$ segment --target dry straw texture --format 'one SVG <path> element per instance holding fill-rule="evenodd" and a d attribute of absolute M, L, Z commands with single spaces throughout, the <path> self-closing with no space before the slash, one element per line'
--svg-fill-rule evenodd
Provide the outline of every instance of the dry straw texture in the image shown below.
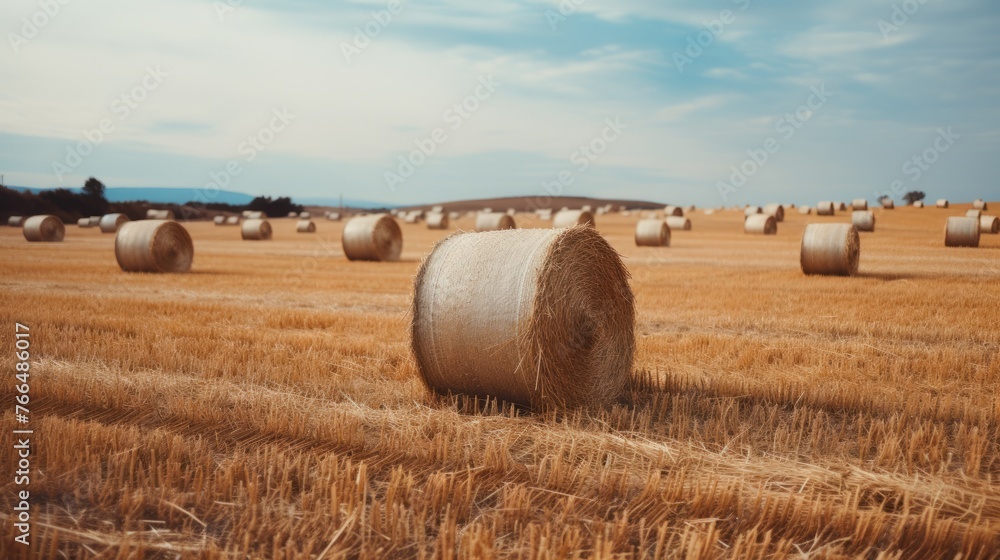
<path fill-rule="evenodd" d="M 868 201 L 865 199 L 856 199 L 852 201 L 852 209 L 855 211 L 859 211 L 868 210 Z"/>
<path fill-rule="evenodd" d="M 824 216 L 831 216 L 835 215 L 835 206 L 833 202 L 827 201 L 822 201 L 818 203 L 816 210 L 817 215 Z"/>
<path fill-rule="evenodd" d="M 348 259 L 354 261 L 358 260 L 367 261 L 398 261 L 401 255 L 403 242 L 402 232 L 396 220 L 386 213 L 354 217 L 345 224 L 342 239 L 343 250 Z"/>
<path fill-rule="evenodd" d="M 483 212 L 476 216 L 476 224 L 475 228 L 477 232 L 497 231 L 501 230 L 516 229 L 516 223 L 514 218 L 504 213 Z"/>
<path fill-rule="evenodd" d="M 129 219 L 125 214 L 117 213 L 103 215 L 99 222 L 99 226 L 102 233 L 116 233 L 123 224 L 129 221 Z"/>
<path fill-rule="evenodd" d="M 973 208 L 981 210 L 988 210 L 988 204 L 982 199 L 978 199 L 973 202 Z"/>
<path fill-rule="evenodd" d="M 971 209 L 966 212 L 966 217 L 979 218 L 982 216 L 982 211 L 978 209 Z"/>
<path fill-rule="evenodd" d="M 685 217 L 668 216 L 665 221 L 672 230 L 687 231 L 691 231 L 692 227 L 691 220 Z"/>
<path fill-rule="evenodd" d="M 854 276 L 858 270 L 860 255 L 860 239 L 857 229 L 849 224 L 811 224 L 806 227 L 801 244 L 800 263 L 803 272 L 808 275 L 827 275 Z"/>
<path fill-rule="evenodd" d="M 752 234 L 756 234 L 773 235 L 777 234 L 777 222 L 774 217 L 766 214 L 755 214 L 746 217 L 745 224 L 745 233 Z"/>
<path fill-rule="evenodd" d="M 986 215 L 980 217 L 980 232 L 986 234 L 1000 234 L 1000 217 L 992 216 L 984 216 Z"/>
<path fill-rule="evenodd" d="M 680 207 L 671 205 L 665 207 L 665 216 L 684 216 L 684 210 Z"/>
<path fill-rule="evenodd" d="M 980 242 L 980 219 L 969 217 L 949 217 L 945 229 L 945 246 L 950 247 L 978 247 Z"/>
<path fill-rule="evenodd" d="M 553 220 L 553 228 L 570 228 L 579 225 L 585 225 L 591 227 L 596 227 L 595 217 L 591 212 L 582 210 L 564 210 L 556 214 Z"/>
<path fill-rule="evenodd" d="M 875 232 L 876 220 L 874 215 L 871 211 L 854 211 L 852 214 L 852 223 L 859 232 Z"/>
<path fill-rule="evenodd" d="M 24 222 L 23 231 L 24 238 L 32 242 L 59 242 L 63 241 L 65 233 L 65 229 L 61 220 L 54 216 L 50 215 L 38 215 L 27 218 Z"/>
<path fill-rule="evenodd" d="M 308 219 L 304 219 L 297 222 L 296 231 L 299 233 L 316 233 L 316 227 L 315 223 Z"/>
<path fill-rule="evenodd" d="M 242 223 L 241 231 L 242 239 L 247 240 L 270 240 L 272 237 L 272 228 L 270 224 L 267 220 L 250 218 L 246 220 Z"/>
<path fill-rule="evenodd" d="M 441 230 L 448 229 L 450 223 L 448 214 L 441 212 L 432 212 L 427 215 L 426 221 L 428 229 Z"/>
<path fill-rule="evenodd" d="M 946 199 L 941 199 L 937 200 L 936 205 L 938 208 L 942 208 L 946 209 L 950 207 L 950 202 Z"/>
<path fill-rule="evenodd" d="M 552 408 L 602 407 L 615 403 L 628 388 L 635 348 L 634 327 L 634 298 L 629 285 L 629 275 L 616 251 L 591 227 L 576 227 L 556 230 L 523 230 L 454 235 L 438 244 L 422 266 L 416 278 L 413 305 L 412 346 L 422 378 L 434 392 L 494 397 L 538 410 Z"/>
<path fill-rule="evenodd" d="M 24 216 L 9 216 L 7 224 L 10 227 L 21 227 L 24 222 Z"/>
<path fill-rule="evenodd" d="M 756 206 L 749 206 L 744 209 L 745 216 L 749 216 L 763 213 L 763 208 Z"/>
<path fill-rule="evenodd" d="M 663 247 L 669 246 L 671 233 L 671 228 L 664 220 L 656 219 L 644 219 L 637 223 L 635 234 L 635 241 L 637 246 Z"/>
<path fill-rule="evenodd" d="M 777 222 L 783 222 L 785 219 L 785 209 L 783 205 L 779 204 L 769 204 L 764 207 L 762 213 L 774 216 Z"/>
<path fill-rule="evenodd" d="M 187 230 L 177 222 L 166 220 L 145 220 L 123 224 L 118 231 L 115 241 L 115 256 L 122 270 L 128 272 L 182 273 L 189 271 L 193 262 L 194 250 L 192 239 Z"/>

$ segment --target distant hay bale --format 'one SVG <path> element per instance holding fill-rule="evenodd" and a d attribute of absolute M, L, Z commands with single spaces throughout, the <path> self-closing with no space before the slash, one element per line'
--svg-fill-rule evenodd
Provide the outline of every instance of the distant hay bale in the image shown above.
<path fill-rule="evenodd" d="M 249 210 L 245 210 L 241 212 L 241 217 L 245 219 L 249 218 L 250 216 L 253 212 Z"/>
<path fill-rule="evenodd" d="M 267 218 L 266 214 L 261 211 L 254 211 L 247 213 L 249 214 L 245 217 L 249 220 L 266 220 Z"/>
<path fill-rule="evenodd" d="M 506 212 L 508 216 L 515 217 L 517 213 L 516 209 L 512 208 L 509 208 Z"/>
<path fill-rule="evenodd" d="M 375 261 L 394 262 L 400 259 L 403 244 L 402 231 L 394 218 L 386 214 L 374 214 L 352 218 L 345 224 L 342 237 L 342 244 L 344 252 L 348 259 L 352 261 Z"/>
<path fill-rule="evenodd" d="M 785 210 L 783 205 L 779 204 L 768 204 L 762 209 L 762 213 L 773 216 L 778 223 L 785 221 Z"/>
<path fill-rule="evenodd" d="M 146 210 L 146 219 L 156 219 L 159 214 L 159 210 L 151 208 Z"/>
<path fill-rule="evenodd" d="M 936 207 L 939 208 L 947 209 L 951 206 L 950 205 L 949 201 L 946 199 L 940 199 L 936 201 Z"/>
<path fill-rule="evenodd" d="M 340 221 L 342 217 L 340 213 L 336 212 L 331 212 L 327 215 L 327 219 L 330 221 Z"/>
<path fill-rule="evenodd" d="M 635 305 L 627 271 L 616 251 L 591 227 L 576 227 L 565 229 L 536 229 L 453 235 L 438 244 L 423 263 L 416 277 L 412 311 L 411 341 L 418 370 L 427 387 L 438 393 L 490 397 L 540 410 L 607 407 L 615 403 L 628 391 L 635 348 Z"/>
<path fill-rule="evenodd" d="M 922 201 L 917 201 L 913 202 L 912 206 L 916 208 L 923 208 L 925 207 L 925 203 Z"/>
<path fill-rule="evenodd" d="M 316 233 L 316 226 L 314 222 L 310 220 L 306 219 L 304 220 L 300 220 L 297 222 L 296 229 L 297 233 Z"/>
<path fill-rule="evenodd" d="M 405 223 L 410 224 L 414 224 L 418 223 L 419 220 L 417 214 L 413 213 L 407 213 L 404 217 L 403 219 Z"/>
<path fill-rule="evenodd" d="M 745 224 L 745 233 L 750 234 L 754 234 L 773 235 L 777 234 L 777 222 L 774 217 L 766 214 L 754 214 L 746 217 Z"/>
<path fill-rule="evenodd" d="M 553 220 L 553 228 L 568 228 L 580 225 L 585 225 L 597 228 L 593 213 L 582 210 L 567 210 L 557 213 Z"/>
<path fill-rule="evenodd" d="M 193 261 L 194 248 L 191 236 L 183 226 L 176 222 L 168 220 L 145 220 L 125 223 L 119 228 L 115 241 L 115 256 L 122 270 L 128 272 L 178 273 L 189 272 Z"/>
<path fill-rule="evenodd" d="M 7 224 L 10 227 L 22 227 L 24 222 L 24 216 L 9 216 Z"/>
<path fill-rule="evenodd" d="M 895 209 L 895 204 L 893 199 L 889 198 L 885 198 L 881 200 L 881 205 L 883 209 L 887 210 L 891 210 Z"/>
<path fill-rule="evenodd" d="M 664 212 L 666 216 L 684 216 L 684 211 L 682 207 L 671 205 L 665 206 Z"/>
<path fill-rule="evenodd" d="M 802 270 L 806 275 L 823 275 L 854 276 L 858 270 L 860 255 L 860 237 L 855 227 L 850 224 L 811 224 L 806 227 L 801 243 L 800 262 Z"/>
<path fill-rule="evenodd" d="M 512 217 L 504 213 L 488 213 L 484 212 L 477 215 L 475 228 L 477 232 L 481 232 L 516 229 L 516 222 Z"/>
<path fill-rule="evenodd" d="M 747 216 L 755 215 L 763 213 L 763 208 L 756 206 L 747 206 L 744 210 L 744 215 Z"/>
<path fill-rule="evenodd" d="M 966 217 L 970 217 L 978 219 L 982 216 L 982 211 L 978 209 L 971 209 L 966 212 Z"/>
<path fill-rule="evenodd" d="M 99 227 L 102 216 L 90 216 L 88 219 L 89 223 L 91 227 Z"/>
<path fill-rule="evenodd" d="M 427 215 L 426 222 L 428 229 L 437 230 L 445 230 L 449 228 L 449 216 L 443 212 L 437 213 L 432 212 Z"/>
<path fill-rule="evenodd" d="M 803 215 L 811 215 L 813 211 L 812 207 L 806 206 L 802 206 L 798 208 L 799 213 Z"/>
<path fill-rule="evenodd" d="M 240 225 L 241 220 L 241 216 L 231 216 L 227 218 L 226 217 L 225 224 L 228 225 L 232 226 L 239 225 Z"/>
<path fill-rule="evenodd" d="M 444 213 L 444 207 L 441 205 L 432 206 L 431 213 L 440 214 Z"/>
<path fill-rule="evenodd" d="M 835 203 L 828 201 L 822 201 L 818 203 L 816 210 L 816 214 L 820 216 L 835 216 Z"/>
<path fill-rule="evenodd" d="M 1000 217 L 983 215 L 979 218 L 980 222 L 980 232 L 984 234 L 1000 234 Z"/>
<path fill-rule="evenodd" d="M 226 221 L 226 216 L 222 215 L 218 215 L 214 217 L 213 221 L 215 225 L 220 226 L 225 225 Z"/>
<path fill-rule="evenodd" d="M 852 201 L 852 210 L 857 211 L 864 211 L 868 210 L 868 201 L 865 199 L 856 199 Z"/>
<path fill-rule="evenodd" d="M 637 246 L 659 247 L 664 247 L 669 246 L 671 234 L 671 229 L 664 220 L 656 219 L 644 219 L 637 223 L 635 235 L 635 241 Z"/>
<path fill-rule="evenodd" d="M 88 228 L 93 227 L 91 224 L 90 219 L 86 217 L 78 219 L 77 224 L 79 227 L 84 228 Z"/>
<path fill-rule="evenodd" d="M 297 218 L 298 216 L 299 215 L 295 212 L 289 212 L 287 216 L 289 218 Z"/>
<path fill-rule="evenodd" d="M 146 213 L 146 219 L 159 220 L 167 220 L 174 219 L 174 214 L 172 210 L 148 209 Z"/>
<path fill-rule="evenodd" d="M 26 240 L 30 242 L 59 242 L 63 241 L 65 234 L 65 227 L 60 219 L 52 215 L 36 215 L 26 219 L 23 224 L 23 234 Z"/>
<path fill-rule="evenodd" d="M 123 224 L 130 221 L 128 217 L 125 214 L 117 213 L 103 215 L 99 223 L 99 227 L 102 233 L 116 233 Z"/>
<path fill-rule="evenodd" d="M 671 230 L 684 231 L 692 231 L 692 225 L 691 220 L 685 217 L 669 216 L 664 220 Z"/>
<path fill-rule="evenodd" d="M 299 218 L 303 220 L 307 220 L 311 219 L 311 212 L 307 211 L 303 211 L 298 214 Z"/>
<path fill-rule="evenodd" d="M 945 247 L 978 247 L 980 243 L 981 227 L 980 219 L 967 217 L 948 217 L 945 232 Z"/>
<path fill-rule="evenodd" d="M 852 225 L 860 232 L 875 232 L 876 220 L 874 215 L 871 211 L 854 211 L 852 214 Z"/>
<path fill-rule="evenodd" d="M 847 207 L 846 203 L 842 202 L 838 202 L 837 204 L 836 202 L 836 209 L 839 211 L 847 211 Z"/>
<path fill-rule="evenodd" d="M 488 214 L 493 213 L 493 209 L 490 207 L 486 207 L 481 210 L 481 213 L 484 213 Z"/>
<path fill-rule="evenodd" d="M 984 211 L 988 210 L 988 204 L 982 199 L 978 199 L 973 202 L 973 208 Z"/>
<path fill-rule="evenodd" d="M 449 220 L 457 220 L 461 218 L 461 213 L 457 211 L 450 211 L 452 212 L 447 213 Z"/>
<path fill-rule="evenodd" d="M 267 220 L 252 218 L 244 221 L 241 227 L 241 235 L 243 240 L 268 240 L 272 239 L 272 228 L 270 224 Z"/>
<path fill-rule="evenodd" d="M 713 214 L 717 211 L 715 209 L 709 208 L 710 209 L 706 209 L 702 212 L 706 215 L 715 215 Z"/>

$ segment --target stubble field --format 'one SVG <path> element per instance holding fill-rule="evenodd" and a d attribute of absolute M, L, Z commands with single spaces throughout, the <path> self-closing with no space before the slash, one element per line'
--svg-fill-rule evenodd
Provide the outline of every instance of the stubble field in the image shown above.
<path fill-rule="evenodd" d="M 8 443 L 0 456 L 0 558 L 596 558 L 629 557 L 670 558 L 997 558 L 1000 551 L 1000 236 L 984 236 L 980 249 L 945 249 L 943 223 L 970 206 L 876 211 L 877 233 L 862 235 L 861 273 L 855 278 L 805 277 L 799 269 L 799 243 L 806 223 L 850 221 L 849 212 L 830 218 L 790 214 L 775 237 L 744 235 L 741 213 L 692 214 L 692 232 L 674 231 L 670 249 L 635 248 L 635 217 L 598 216 L 598 229 L 625 258 L 637 302 L 635 382 L 629 399 L 612 410 L 536 415 L 490 404 L 477 408 L 426 393 L 408 344 L 412 281 L 422 258 L 445 233 L 405 224 L 403 263 L 348 263 L 339 246 L 343 224 L 317 220 L 318 234 L 295 234 L 295 220 L 276 219 L 273 242 L 241 242 L 238 228 L 189 223 L 196 250 L 193 273 L 182 275 L 125 274 L 114 261 L 114 236 L 68 225 L 65 243 L 26 243 L 18 228 L 0 228 L 0 337 L 5 381 L 0 385 L 0 429 L 9 443 L 15 428 L 14 323 L 31 327 L 31 548 L 13 543 L 16 457 Z M 451 228 L 472 229 L 467 217 Z"/>

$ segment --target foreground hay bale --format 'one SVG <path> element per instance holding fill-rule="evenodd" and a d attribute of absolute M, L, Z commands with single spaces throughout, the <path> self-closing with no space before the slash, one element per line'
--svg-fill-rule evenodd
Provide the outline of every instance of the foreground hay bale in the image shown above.
<path fill-rule="evenodd" d="M 99 223 L 99 227 L 102 233 L 116 233 L 123 224 L 130 221 L 128 217 L 124 214 L 118 213 L 113 213 L 102 216 Z"/>
<path fill-rule="evenodd" d="M 297 222 L 296 229 L 297 233 L 316 233 L 316 227 L 315 223 L 310 220 L 306 219 L 304 220 L 300 220 Z"/>
<path fill-rule="evenodd" d="M 873 213 L 869 211 L 854 211 L 852 214 L 852 225 L 860 232 L 875 232 L 876 219 Z"/>
<path fill-rule="evenodd" d="M 118 231 L 115 241 L 115 256 L 122 270 L 128 272 L 178 273 L 189 272 L 193 261 L 194 249 L 192 239 L 186 229 L 177 222 L 166 220 L 145 220 L 123 224 Z"/>
<path fill-rule="evenodd" d="M 774 217 L 766 214 L 755 214 L 746 217 L 744 230 L 748 234 L 776 235 L 777 231 L 777 222 Z"/>
<path fill-rule="evenodd" d="M 988 204 L 982 199 L 978 199 L 973 202 L 973 208 L 976 209 L 984 211 L 988 210 Z"/>
<path fill-rule="evenodd" d="M 818 203 L 816 210 L 817 215 L 822 216 L 835 216 L 835 206 L 833 202 L 827 201 L 822 201 Z"/>
<path fill-rule="evenodd" d="M 391 262 L 399 260 L 403 245 L 402 231 L 394 218 L 386 214 L 374 214 L 365 216 L 359 216 L 351 219 L 345 224 L 342 239 L 343 250 L 348 259 L 354 261 L 378 261 Z"/>
<path fill-rule="evenodd" d="M 968 217 L 950 217 L 947 221 L 945 231 L 945 247 L 978 247 L 980 242 L 980 219 Z"/>
<path fill-rule="evenodd" d="M 496 398 L 536 409 L 598 407 L 614 404 L 628 389 L 635 347 L 634 328 L 635 317 L 634 298 L 629 286 L 628 273 L 616 251 L 591 227 L 575 227 L 566 229 L 518 230 L 454 235 L 439 243 L 422 265 L 416 279 L 413 305 L 412 346 L 420 375 L 430 389 L 441 394 L 461 394 Z"/>
<path fill-rule="evenodd" d="M 23 234 L 26 240 L 30 242 L 59 242 L 63 241 L 65 234 L 65 227 L 60 219 L 52 215 L 38 215 L 27 218 L 24 222 L 23 227 Z"/>
<path fill-rule="evenodd" d="M 857 211 L 864 211 L 868 210 L 868 201 L 865 199 L 856 199 L 852 201 L 852 210 Z"/>
<path fill-rule="evenodd" d="M 951 206 L 950 205 L 949 201 L 946 199 L 939 199 L 936 203 L 936 207 L 939 208 L 947 209 Z"/>
<path fill-rule="evenodd" d="M 800 264 L 804 273 L 808 275 L 827 275 L 854 276 L 858 270 L 860 254 L 860 238 L 856 228 L 849 224 L 811 224 L 806 227 L 801 243 Z"/>
<path fill-rule="evenodd" d="M 778 223 L 785 221 L 785 209 L 783 205 L 779 204 L 769 204 L 764 207 L 762 213 L 773 216 Z"/>
<path fill-rule="evenodd" d="M 475 228 L 477 232 L 495 231 L 512 229 L 516 229 L 516 223 L 514 218 L 504 213 L 484 212 L 476 215 L 476 221 Z"/>
<path fill-rule="evenodd" d="M 984 216 L 986 215 L 980 217 L 980 232 L 983 234 L 1000 234 L 1000 217 L 992 216 Z"/>
<path fill-rule="evenodd" d="M 659 247 L 664 247 L 669 246 L 671 234 L 671 229 L 664 220 L 656 219 L 644 219 L 637 223 L 635 235 L 635 241 L 637 246 Z"/>
<path fill-rule="evenodd" d="M 553 228 L 569 228 L 579 225 L 583 225 L 596 228 L 596 224 L 594 216 L 591 212 L 583 210 L 564 210 L 555 215 L 553 221 Z"/>
<path fill-rule="evenodd" d="M 24 222 L 24 216 L 11 216 L 8 218 L 7 225 L 10 227 L 22 227 Z"/>
<path fill-rule="evenodd" d="M 271 225 L 267 220 L 251 218 L 244 221 L 241 227 L 241 235 L 243 240 L 271 240 L 273 232 Z"/>
<path fill-rule="evenodd" d="M 448 215 L 442 212 L 440 213 L 431 212 L 427 216 L 426 222 L 428 229 L 437 230 L 445 230 L 449 228 L 450 220 Z"/>
<path fill-rule="evenodd" d="M 690 219 L 684 217 L 668 216 L 665 221 L 671 230 L 688 231 L 692 231 L 692 224 Z"/>

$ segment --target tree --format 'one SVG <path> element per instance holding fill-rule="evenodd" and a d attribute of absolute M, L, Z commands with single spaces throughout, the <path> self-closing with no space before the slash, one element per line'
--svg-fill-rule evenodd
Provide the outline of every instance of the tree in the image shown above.
<path fill-rule="evenodd" d="M 905 202 L 909 205 L 915 204 L 915 202 L 924 200 L 926 196 L 924 192 L 920 191 L 912 191 L 907 193 L 902 197 Z"/>
<path fill-rule="evenodd" d="M 101 181 L 91 176 L 86 182 L 82 190 L 84 194 L 95 199 L 105 200 L 105 186 Z"/>

